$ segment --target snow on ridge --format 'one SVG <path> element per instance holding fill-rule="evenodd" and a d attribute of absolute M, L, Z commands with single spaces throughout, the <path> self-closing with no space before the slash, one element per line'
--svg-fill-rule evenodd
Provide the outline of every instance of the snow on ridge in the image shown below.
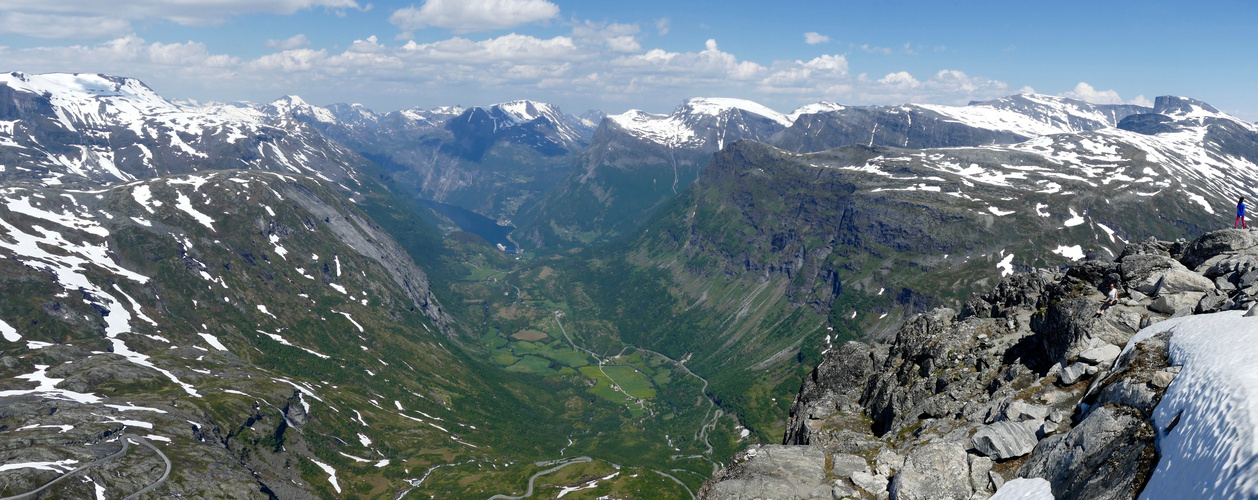
<path fill-rule="evenodd" d="M 750 100 L 734 98 L 702 97 L 688 99 L 677 111 L 685 109 L 696 114 L 718 115 L 731 109 L 737 109 L 759 115 L 770 119 L 780 124 L 784 127 L 788 127 L 793 123 L 793 119 L 766 106 Z"/>
<path fill-rule="evenodd" d="M 1258 355 L 1258 317 L 1246 317 L 1243 309 L 1164 320 L 1144 329 L 1130 340 L 1126 349 L 1131 349 L 1141 341 L 1166 331 L 1171 333 L 1168 349 L 1171 365 L 1182 367 L 1154 411 L 1154 428 L 1158 430 L 1160 459 L 1141 498 L 1253 498 L 1258 495 L 1258 373 L 1252 369 L 1252 359 Z"/>

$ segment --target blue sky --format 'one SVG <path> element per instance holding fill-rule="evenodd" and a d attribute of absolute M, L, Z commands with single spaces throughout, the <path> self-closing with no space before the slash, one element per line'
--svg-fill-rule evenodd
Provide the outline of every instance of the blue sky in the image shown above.
<path fill-rule="evenodd" d="M 369 3 L 359 0 L 147 0 L 104 2 L 97 0 L 0 0 L 0 70 L 30 72 L 95 72 L 137 77 L 170 99 L 267 101 L 294 93 L 313 103 L 359 102 L 379 111 L 458 104 L 468 106 L 525 98 L 553 102 L 572 114 L 595 107 L 615 114 L 633 108 L 665 113 L 690 96 L 719 96 L 752 99 L 784 112 L 821 100 L 857 105 L 914 102 L 958 104 L 1028 91 L 1077 97 L 1098 103 L 1149 103 L 1160 94 L 1192 96 L 1247 120 L 1258 120 L 1258 5 L 1243 1 L 1165 2 L 1003 2 L 817 1 L 770 5 L 764 1 L 444 0 Z"/>

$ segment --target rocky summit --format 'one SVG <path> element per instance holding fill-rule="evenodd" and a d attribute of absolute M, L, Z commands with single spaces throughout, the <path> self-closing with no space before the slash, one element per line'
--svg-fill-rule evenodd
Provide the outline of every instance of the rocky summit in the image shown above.
<path fill-rule="evenodd" d="M 1172 333 L 1151 325 L 1173 318 L 1235 310 L 1252 315 L 1258 300 L 1258 234 L 1230 229 L 1207 233 L 1191 242 L 1150 240 L 1129 244 L 1115 261 L 1088 261 L 1064 270 L 1035 269 L 1005 277 L 992 291 L 969 300 L 960 311 L 940 308 L 909 318 L 890 341 L 871 345 L 855 342 L 832 346 L 805 380 L 793 405 L 783 444 L 752 447 L 736 455 L 730 465 L 706 483 L 699 496 L 714 499 L 789 498 L 972 499 L 992 497 L 1008 480 L 1039 478 L 1051 486 L 1051 496 L 1058 499 L 1131 499 L 1141 495 L 1162 458 L 1161 439 L 1174 435 L 1179 413 L 1165 427 L 1153 418 L 1157 406 L 1182 369 L 1168 351 Z M 1110 285 L 1119 290 L 1117 304 L 1103 306 Z"/>

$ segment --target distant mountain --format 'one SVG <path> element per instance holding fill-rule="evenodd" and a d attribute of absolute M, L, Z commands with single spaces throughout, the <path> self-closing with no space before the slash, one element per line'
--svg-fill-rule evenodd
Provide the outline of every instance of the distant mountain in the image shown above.
<path fill-rule="evenodd" d="M 393 181 L 405 187 L 417 197 L 456 205 L 504 222 L 514 220 L 522 207 L 533 203 L 556 184 L 567 171 L 572 155 L 584 147 L 592 130 L 587 121 L 564 113 L 551 104 L 523 100 L 472 108 L 442 107 L 429 110 L 411 109 L 379 114 L 358 105 L 338 104 L 316 109 L 272 104 L 263 109 L 279 119 L 286 117 L 305 122 L 339 143 L 372 160 L 387 170 Z"/>
<path fill-rule="evenodd" d="M 46 186 L 118 182 L 209 170 L 246 168 L 317 176 L 338 182 L 356 177 L 364 160 L 352 151 L 328 139 L 317 130 L 298 122 L 272 121 L 264 111 L 233 105 L 181 106 L 168 102 L 138 80 L 100 75 L 72 74 L 31 75 L 12 73 L 0 75 L 0 135 L 0 162 L 7 167 L 0 174 L 0 179 L 37 179 Z M 298 101 L 286 99 L 271 107 L 287 106 L 291 110 Z M 313 120 L 327 115 L 312 115 Z"/>
<path fill-rule="evenodd" d="M 748 139 L 764 141 L 790 125 L 790 118 L 751 101 L 722 98 L 695 98 L 688 100 L 668 115 L 651 114 L 636 110 L 606 117 L 595 131 L 588 147 L 576 156 L 569 176 L 524 218 L 529 221 L 516 232 L 516 240 L 536 248 L 561 249 L 616 237 L 636 228 L 650 212 L 694 181 L 712 153 L 737 140 Z"/>

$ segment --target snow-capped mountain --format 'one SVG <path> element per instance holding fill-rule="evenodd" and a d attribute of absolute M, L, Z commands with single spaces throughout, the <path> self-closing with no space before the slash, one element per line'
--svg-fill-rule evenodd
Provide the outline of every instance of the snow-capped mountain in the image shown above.
<path fill-rule="evenodd" d="M 628 133 L 645 141 L 653 142 L 674 149 L 697 149 L 713 151 L 723 148 L 725 144 L 741 139 L 764 140 L 791 125 L 791 118 L 752 101 L 729 98 L 693 98 L 687 100 L 669 115 L 652 114 L 637 110 L 631 110 L 621 114 L 606 116 L 611 123 Z"/>
<path fill-rule="evenodd" d="M 74 74 L 31 75 L 11 73 L 0 76 L 0 155 L 5 164 L 0 179 L 28 178 L 50 185 L 84 183 L 115 183 L 164 175 L 215 169 L 243 168 L 289 172 L 338 180 L 351 179 L 358 175 L 354 166 L 363 162 L 353 151 L 330 141 L 315 130 L 298 123 L 276 122 L 266 110 L 243 105 L 177 105 L 164 99 L 138 80 L 100 75 Z M 290 96 L 267 107 L 291 113 L 308 112 L 322 120 L 330 116 Z"/>

